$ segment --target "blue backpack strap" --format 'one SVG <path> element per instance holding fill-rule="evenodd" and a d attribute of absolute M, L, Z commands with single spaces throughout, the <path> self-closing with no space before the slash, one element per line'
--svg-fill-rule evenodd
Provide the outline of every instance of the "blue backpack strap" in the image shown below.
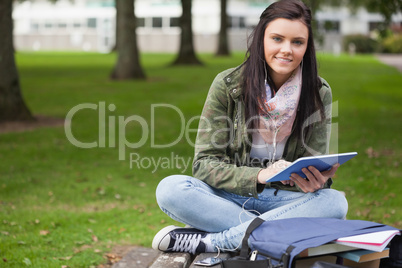
<path fill-rule="evenodd" d="M 247 229 L 242 241 L 242 245 L 239 257 L 242 258 L 247 259 L 249 252 L 248 240 L 252 232 L 263 223 L 265 222 L 264 220 L 258 217 L 256 217 L 250 224 Z"/>

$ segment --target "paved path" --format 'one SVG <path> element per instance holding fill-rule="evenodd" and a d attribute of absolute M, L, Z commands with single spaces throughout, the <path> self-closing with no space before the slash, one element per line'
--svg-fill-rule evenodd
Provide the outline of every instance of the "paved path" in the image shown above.
<path fill-rule="evenodd" d="M 401 73 L 402 71 L 402 54 L 378 54 L 376 55 L 379 60 L 384 63 L 397 68 Z"/>

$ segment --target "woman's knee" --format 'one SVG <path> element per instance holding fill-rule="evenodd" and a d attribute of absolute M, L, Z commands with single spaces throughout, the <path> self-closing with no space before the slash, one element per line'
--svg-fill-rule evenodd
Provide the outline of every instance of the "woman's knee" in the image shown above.
<path fill-rule="evenodd" d="M 333 219 L 334 218 L 345 219 L 348 211 L 348 203 L 344 193 L 341 192 L 333 189 L 326 189 L 323 191 L 327 196 L 327 198 L 329 211 L 331 211 Z"/>
<path fill-rule="evenodd" d="M 160 207 L 169 207 L 175 204 L 171 204 L 176 202 L 175 200 L 181 196 L 183 196 L 179 193 L 181 192 L 186 182 L 188 177 L 184 175 L 171 175 L 161 180 L 157 187 L 156 191 L 156 195 L 157 203 L 158 203 Z"/>

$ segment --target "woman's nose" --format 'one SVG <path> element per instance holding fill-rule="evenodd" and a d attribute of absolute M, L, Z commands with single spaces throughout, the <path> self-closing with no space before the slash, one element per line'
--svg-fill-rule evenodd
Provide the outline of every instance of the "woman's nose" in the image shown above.
<path fill-rule="evenodd" d="M 281 52 L 286 54 L 290 54 L 292 53 L 291 44 L 290 42 L 283 42 L 282 46 L 281 47 Z"/>

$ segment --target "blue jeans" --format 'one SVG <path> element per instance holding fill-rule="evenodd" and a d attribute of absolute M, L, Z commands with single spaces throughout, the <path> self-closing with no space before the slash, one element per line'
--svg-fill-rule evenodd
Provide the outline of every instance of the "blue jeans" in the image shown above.
<path fill-rule="evenodd" d="M 241 196 L 216 189 L 193 177 L 182 175 L 174 175 L 165 178 L 159 184 L 156 191 L 156 196 L 158 204 L 162 210 L 173 219 L 198 229 L 211 233 L 211 241 L 214 248 L 218 247 L 222 250 L 231 250 L 239 248 L 245 232 L 251 220 L 258 216 L 265 220 L 272 220 L 297 217 L 318 217 L 345 218 L 348 206 L 345 196 L 334 189 L 324 189 L 311 193 L 296 192 L 266 188 L 258 195 L 258 199 Z"/>

